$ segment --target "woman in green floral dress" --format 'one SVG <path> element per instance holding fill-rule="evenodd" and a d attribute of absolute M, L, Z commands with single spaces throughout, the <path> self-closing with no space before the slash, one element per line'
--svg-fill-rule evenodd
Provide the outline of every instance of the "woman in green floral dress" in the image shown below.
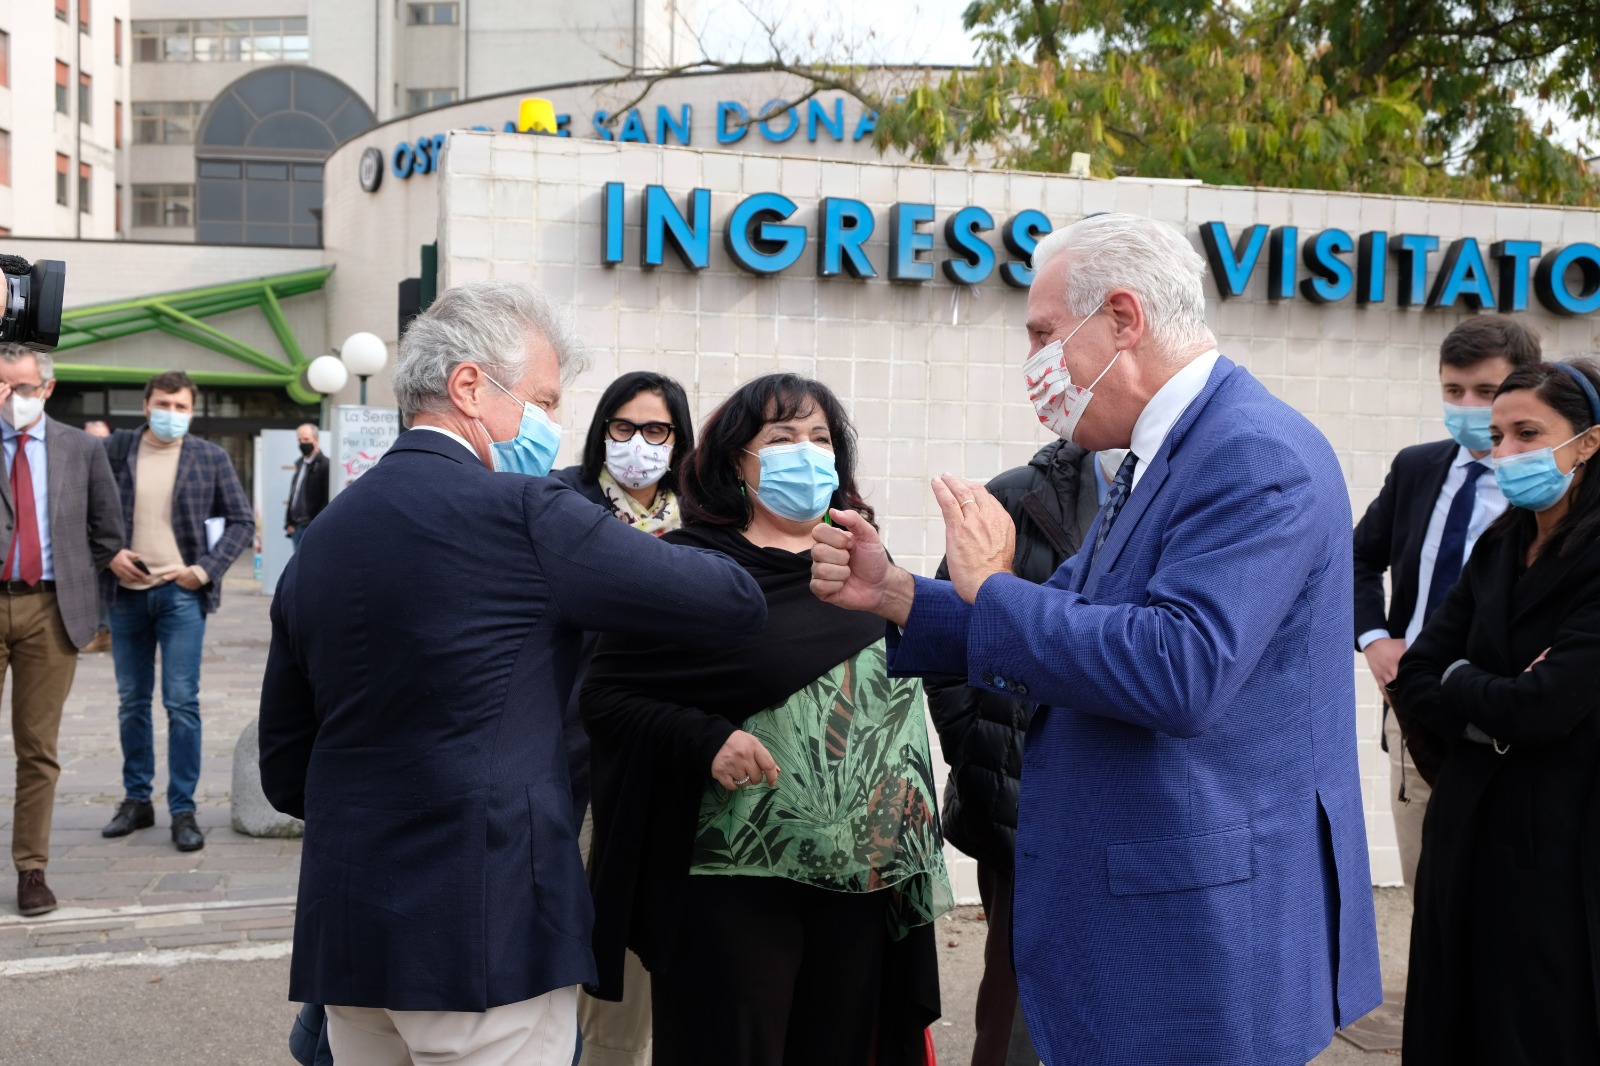
<path fill-rule="evenodd" d="M 668 539 L 728 554 L 750 570 L 767 595 L 769 618 L 761 633 L 709 653 L 635 640 L 603 640 L 583 691 L 582 708 L 594 747 L 596 954 L 602 996 L 618 996 L 623 946 L 634 949 L 651 972 L 656 1066 L 714 1062 L 731 1066 L 891 1066 L 922 1062 L 924 1031 L 940 1010 L 932 922 L 950 906 L 920 684 L 887 676 L 882 623 L 820 603 L 809 592 L 811 529 L 833 505 L 870 513 L 855 488 L 855 434 L 837 398 L 821 383 L 794 375 L 770 375 L 745 384 L 709 418 L 681 476 L 685 525 Z M 644 607 L 673 589 L 641 589 Z"/>

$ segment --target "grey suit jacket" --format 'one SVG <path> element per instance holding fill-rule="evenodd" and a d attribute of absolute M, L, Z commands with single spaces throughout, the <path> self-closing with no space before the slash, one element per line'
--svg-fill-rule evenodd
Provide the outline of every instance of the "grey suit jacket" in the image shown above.
<path fill-rule="evenodd" d="M 69 638 L 80 648 L 91 642 L 99 626 L 99 597 L 97 575 L 125 545 L 120 499 L 103 445 L 90 435 L 47 416 L 45 442 L 48 458 L 48 499 L 57 603 Z M 0 476 L 0 559 L 9 558 L 16 517 L 8 477 Z M 0 475 L 5 475 L 6 467 L 0 461 Z"/>

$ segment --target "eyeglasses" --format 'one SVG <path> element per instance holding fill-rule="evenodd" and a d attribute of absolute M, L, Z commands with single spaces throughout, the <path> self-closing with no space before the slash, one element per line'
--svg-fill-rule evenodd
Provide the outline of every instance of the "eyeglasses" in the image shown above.
<path fill-rule="evenodd" d="M 641 434 L 646 442 L 653 445 L 661 445 L 670 440 L 676 427 L 671 423 L 655 421 L 642 423 L 636 423 L 623 419 L 612 418 L 605 421 L 607 436 L 612 440 L 620 443 L 630 441 L 637 434 Z"/>
<path fill-rule="evenodd" d="M 10 387 L 13 394 L 25 399 L 31 399 L 38 395 L 46 386 L 42 383 L 38 384 L 17 384 Z"/>

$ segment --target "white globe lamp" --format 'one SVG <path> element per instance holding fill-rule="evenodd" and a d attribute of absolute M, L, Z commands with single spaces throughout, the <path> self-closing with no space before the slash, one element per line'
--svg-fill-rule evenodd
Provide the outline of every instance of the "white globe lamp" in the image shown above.
<path fill-rule="evenodd" d="M 326 355 L 312 360 L 306 370 L 306 378 L 309 385 L 313 390 L 326 396 L 334 394 L 343 389 L 348 382 L 349 370 L 339 357 Z"/>
<path fill-rule="evenodd" d="M 388 359 L 388 349 L 383 340 L 374 334 L 363 331 L 348 336 L 339 350 L 339 356 L 350 373 L 356 375 L 360 382 L 360 404 L 366 405 L 366 382 L 368 377 L 378 373 L 386 366 Z"/>

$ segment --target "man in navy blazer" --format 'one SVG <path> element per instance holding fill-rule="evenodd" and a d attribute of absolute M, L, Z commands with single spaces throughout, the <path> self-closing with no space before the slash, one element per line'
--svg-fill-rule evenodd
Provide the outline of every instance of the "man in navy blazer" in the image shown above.
<path fill-rule="evenodd" d="M 341 1066 L 418 1061 L 570 1064 L 576 1043 L 576 986 L 596 979 L 589 942 L 592 908 L 576 838 L 562 724 L 582 632 L 670 633 L 687 644 L 708 644 L 754 631 L 765 622 L 764 598 L 748 574 L 726 557 L 639 536 L 547 474 L 560 436 L 547 414 L 559 407 L 562 379 L 580 369 L 576 345 L 544 297 L 527 286 L 484 281 L 449 290 L 407 328 L 394 378 L 398 403 L 411 426 L 377 465 L 335 499 L 310 528 L 278 585 L 260 713 L 261 783 L 274 806 L 306 821 L 289 998 L 328 1005 L 331 1050 Z"/>
<path fill-rule="evenodd" d="M 890 565 L 870 527 L 846 511 L 815 533 L 813 589 L 825 600 L 887 617 L 895 672 L 964 675 L 967 684 L 1037 702 L 1027 740 L 1019 808 L 1013 949 L 1030 1034 L 1047 1065 L 1304 1064 L 1328 1045 L 1333 1032 L 1380 1004 L 1381 989 L 1352 709 L 1350 507 L 1340 466 L 1326 440 L 1309 423 L 1218 352 L 1204 318 L 1201 256 L 1173 229 L 1145 218 L 1105 213 L 1082 220 L 1040 242 L 1029 300 L 1027 385 L 1044 424 L 1089 449 L 1131 448 L 1083 548 L 1041 587 L 1009 574 L 1015 532 L 1003 508 L 977 484 L 946 476 L 933 485 L 945 517 L 950 584 L 915 577 Z"/>

